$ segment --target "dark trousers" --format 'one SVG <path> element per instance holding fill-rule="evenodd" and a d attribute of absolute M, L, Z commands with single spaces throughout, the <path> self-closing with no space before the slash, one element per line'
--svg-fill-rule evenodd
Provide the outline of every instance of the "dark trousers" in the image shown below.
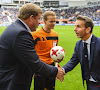
<path fill-rule="evenodd" d="M 100 82 L 93 82 L 87 81 L 87 90 L 100 90 Z"/>
<path fill-rule="evenodd" d="M 44 77 L 37 74 L 35 74 L 34 79 L 34 90 L 55 90 L 55 78 L 51 78 L 51 77 L 44 78 Z M 54 62 L 52 65 L 54 66 Z"/>

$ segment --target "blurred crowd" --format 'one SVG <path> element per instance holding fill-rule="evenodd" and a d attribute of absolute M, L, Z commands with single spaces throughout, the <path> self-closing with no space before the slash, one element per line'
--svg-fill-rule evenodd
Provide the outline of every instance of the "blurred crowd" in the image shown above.
<path fill-rule="evenodd" d="M 77 15 L 83 15 L 88 16 L 94 20 L 92 21 L 100 21 L 100 6 L 95 6 L 91 7 L 71 7 L 67 9 L 49 9 L 55 12 L 57 16 L 57 19 L 68 19 L 70 21 L 75 21 Z M 10 17 L 12 21 L 15 21 L 17 18 L 17 14 L 19 9 L 17 8 L 0 8 L 0 23 L 7 22 L 9 21 L 8 15 Z M 44 12 L 47 10 L 50 10 L 48 9 L 43 9 L 43 13 Z M 5 11 L 7 12 L 4 12 Z"/>
<path fill-rule="evenodd" d="M 59 10 L 61 9 L 57 10 L 53 10 L 56 12 L 57 16 L 57 18 L 60 18 L 62 15 L 63 19 L 68 19 L 74 21 L 76 20 L 76 16 L 78 15 L 82 15 L 87 16 L 93 19 L 93 21 L 100 21 L 100 6 L 94 6 L 92 7 L 73 7 L 66 9 L 62 10 L 64 9 Z"/>
<path fill-rule="evenodd" d="M 0 23 L 6 22 L 10 22 L 9 21 L 10 18 L 13 22 L 14 21 L 17 19 L 18 10 L 20 9 L 16 8 L 0 8 Z"/>

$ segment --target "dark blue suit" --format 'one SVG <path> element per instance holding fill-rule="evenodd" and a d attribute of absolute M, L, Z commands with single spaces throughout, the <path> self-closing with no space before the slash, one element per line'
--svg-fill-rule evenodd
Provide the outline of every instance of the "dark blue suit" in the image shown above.
<path fill-rule="evenodd" d="M 93 35 L 91 40 L 90 49 L 90 56 L 89 67 L 90 73 L 92 76 L 96 81 L 100 82 L 100 38 L 97 37 Z M 82 71 L 82 78 L 84 79 L 83 73 L 83 69 L 82 68 L 83 68 L 82 63 L 82 52 L 83 44 L 82 40 L 79 40 L 76 44 L 74 52 L 72 57 L 70 61 L 65 65 L 62 67 L 64 68 L 66 73 L 69 71 L 71 71 L 80 61 Z"/>
<path fill-rule="evenodd" d="M 53 76 L 51 77 L 56 77 L 57 72 L 57 68 L 55 67 L 50 66 L 39 60 L 39 58 L 34 49 L 34 41 L 31 34 L 27 30 L 25 26 L 20 20 L 16 20 L 14 23 L 7 27 L 1 35 L 0 38 L 0 90 L 29 90 L 33 74 L 36 73 L 38 73 L 46 77 Z"/>

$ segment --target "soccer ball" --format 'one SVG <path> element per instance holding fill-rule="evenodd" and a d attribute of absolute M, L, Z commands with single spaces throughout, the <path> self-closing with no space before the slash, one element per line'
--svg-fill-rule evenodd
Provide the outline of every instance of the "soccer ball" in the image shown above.
<path fill-rule="evenodd" d="M 63 59 L 65 55 L 65 50 L 60 46 L 54 46 L 50 51 L 50 56 L 55 62 L 59 62 L 60 60 L 60 63 Z"/>

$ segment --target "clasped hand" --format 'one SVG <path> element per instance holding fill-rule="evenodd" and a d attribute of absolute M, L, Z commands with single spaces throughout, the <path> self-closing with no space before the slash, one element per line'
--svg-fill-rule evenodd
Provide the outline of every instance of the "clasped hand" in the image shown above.
<path fill-rule="evenodd" d="M 55 66 L 56 67 L 58 68 L 58 72 L 56 77 L 57 81 L 58 79 L 62 82 L 64 79 L 64 75 L 66 75 L 66 74 L 57 62 Z"/>

